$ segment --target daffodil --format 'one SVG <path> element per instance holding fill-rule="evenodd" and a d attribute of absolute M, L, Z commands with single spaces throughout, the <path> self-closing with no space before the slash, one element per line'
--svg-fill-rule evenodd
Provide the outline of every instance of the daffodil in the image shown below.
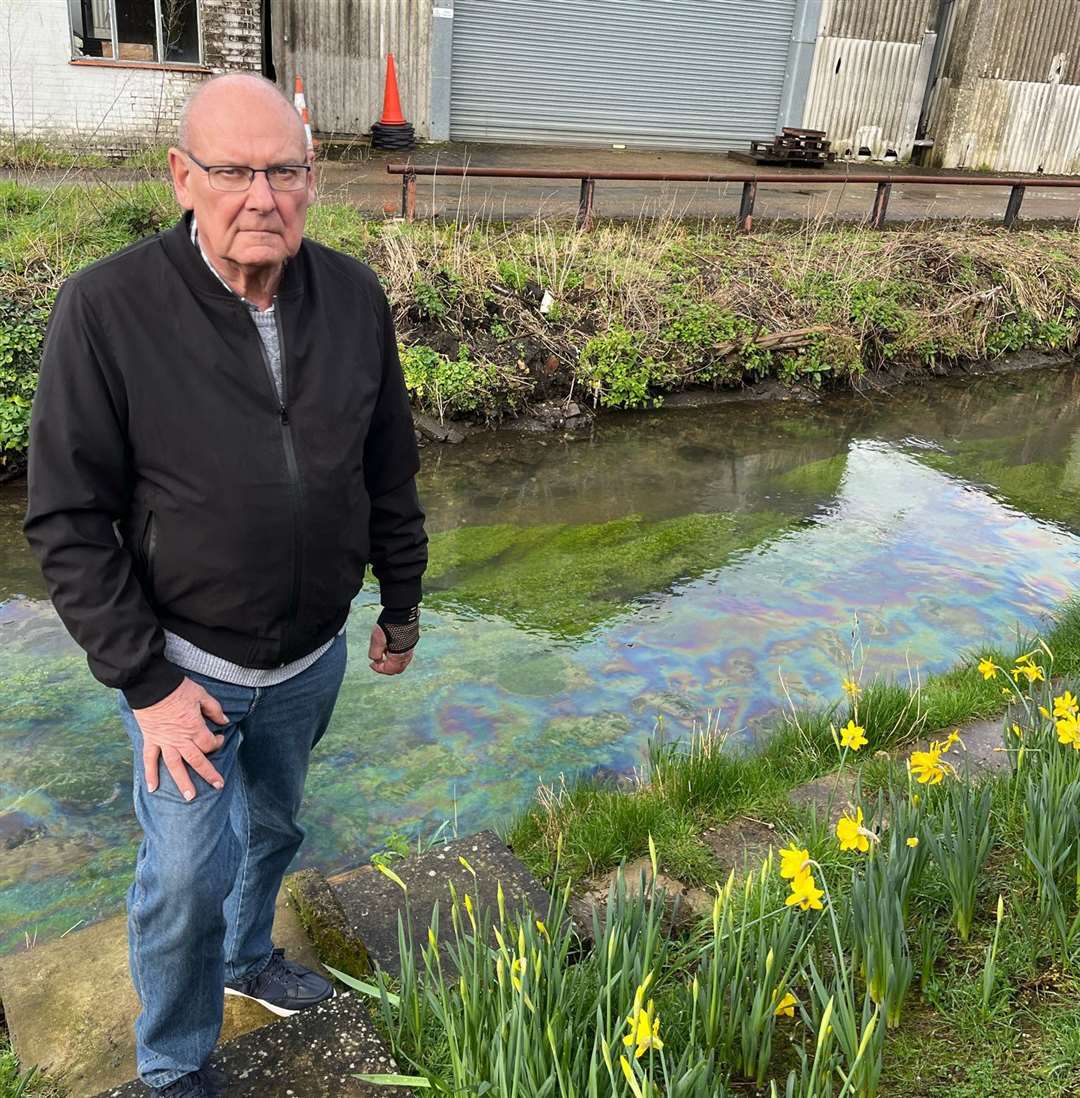
<path fill-rule="evenodd" d="M 1022 740 L 1023 738 L 1023 728 L 1016 722 L 1011 722 L 1011 732 L 1016 738 Z"/>
<path fill-rule="evenodd" d="M 863 811 L 859 806 L 854 817 L 845 811 L 836 826 L 836 835 L 842 851 L 857 850 L 864 853 L 868 851 L 870 846 L 870 834 L 863 826 Z"/>
<path fill-rule="evenodd" d="M 522 983 L 520 975 L 526 971 L 527 965 L 526 957 L 518 957 L 513 959 L 510 968 L 511 981 L 516 991 L 522 991 Z"/>
<path fill-rule="evenodd" d="M 795 1014 L 795 1008 L 798 1002 L 795 996 L 789 991 L 779 1001 L 774 1010 L 774 1015 L 777 1017 L 785 1016 L 793 1019 Z M 779 989 L 774 990 L 774 1000 L 779 990 Z"/>
<path fill-rule="evenodd" d="M 1064 694 L 1053 699 L 1053 714 L 1055 718 L 1063 718 L 1071 716 L 1075 717 L 1080 711 L 1080 704 L 1070 691 L 1066 690 Z"/>
<path fill-rule="evenodd" d="M 911 848 L 916 848 L 919 844 L 919 840 L 918 836 L 911 836 L 906 839 L 906 845 Z"/>
<path fill-rule="evenodd" d="M 1076 715 L 1070 715 L 1057 719 L 1056 726 L 1059 742 L 1066 746 L 1070 745 L 1080 750 L 1080 723 Z"/>
<path fill-rule="evenodd" d="M 822 899 L 824 895 L 823 890 L 818 889 L 812 873 L 807 870 L 799 874 L 792 882 L 792 890 L 785 902 L 786 906 L 793 906 L 798 905 L 801 910 L 823 910 Z"/>
<path fill-rule="evenodd" d="M 851 750 L 857 751 L 868 742 L 866 737 L 864 728 L 856 724 L 853 720 L 849 720 L 848 725 L 841 730 L 840 736 L 842 746 Z"/>
<path fill-rule="evenodd" d="M 845 694 L 853 701 L 857 699 L 861 693 L 861 687 L 853 680 L 845 678 L 842 683 L 842 688 Z"/>
<path fill-rule="evenodd" d="M 1045 674 L 1041 666 L 1034 664 L 1030 654 L 1019 658 L 1011 672 L 1015 682 L 1019 683 L 1021 677 L 1027 677 L 1029 684 L 1039 681 L 1045 681 Z"/>
<path fill-rule="evenodd" d="M 978 665 L 978 670 L 983 676 L 987 680 L 995 678 L 999 668 L 990 660 L 983 658 Z"/>
<path fill-rule="evenodd" d="M 941 757 L 945 752 L 945 747 L 941 741 L 933 741 L 927 751 L 913 751 L 909 759 L 909 765 L 912 773 L 920 784 L 937 784 L 941 782 L 947 772 L 951 769 L 948 764 L 941 761 Z"/>
<path fill-rule="evenodd" d="M 947 753 L 951 747 L 958 743 L 962 743 L 958 728 L 953 730 L 948 736 L 944 742 L 943 753 Z"/>
<path fill-rule="evenodd" d="M 622 1038 L 626 1046 L 636 1045 L 635 1058 L 639 1059 L 648 1049 L 663 1050 L 663 1043 L 659 1036 L 659 1020 L 655 1015 L 654 1001 L 650 999 L 646 1008 L 642 1008 L 635 998 L 635 1009 L 629 1016 L 627 1021 L 632 1031 Z"/>
<path fill-rule="evenodd" d="M 807 867 L 809 860 L 809 850 L 792 847 L 780 851 L 781 862 L 780 867 L 780 876 L 785 879 L 794 879 Z"/>

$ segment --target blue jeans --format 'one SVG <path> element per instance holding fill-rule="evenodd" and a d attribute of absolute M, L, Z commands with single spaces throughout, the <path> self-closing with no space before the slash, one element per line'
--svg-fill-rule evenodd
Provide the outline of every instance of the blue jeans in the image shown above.
<path fill-rule="evenodd" d="M 220 792 L 189 769 L 197 796 L 185 802 L 163 762 L 159 764 L 159 787 L 152 795 L 147 790 L 142 760 L 142 735 L 132 712 L 120 694 L 120 711 L 134 750 L 134 808 L 144 834 L 127 898 L 130 972 L 142 1007 L 135 1023 L 137 1070 L 143 1082 L 159 1088 L 205 1065 L 219 1037 L 223 1018 L 224 982 L 255 976 L 270 962 L 275 901 L 286 870 L 306 834 L 297 821 L 311 751 L 327 729 L 347 663 L 345 636 L 341 637 L 308 669 L 278 685 L 261 688 L 240 687 L 189 672 L 222 706 L 229 724 L 209 727 L 225 736 L 224 746 L 208 755 L 225 782 Z"/>

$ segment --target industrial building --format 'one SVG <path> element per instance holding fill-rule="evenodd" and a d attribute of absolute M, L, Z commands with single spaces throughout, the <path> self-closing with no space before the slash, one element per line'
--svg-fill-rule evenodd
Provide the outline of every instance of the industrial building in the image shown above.
<path fill-rule="evenodd" d="M 291 92 L 294 73 L 303 74 L 316 132 L 365 135 L 380 115 L 385 55 L 394 51 L 405 109 L 421 140 L 726 150 L 741 148 L 786 126 L 824 129 L 838 155 L 1010 172 L 1080 173 L 1080 0 L 265 0 L 0 0 L 0 64 L 11 70 L 0 83 L 0 123 L 16 138 L 47 139 L 111 151 L 168 139 L 187 90 L 209 73 L 241 69 L 264 71 Z"/>

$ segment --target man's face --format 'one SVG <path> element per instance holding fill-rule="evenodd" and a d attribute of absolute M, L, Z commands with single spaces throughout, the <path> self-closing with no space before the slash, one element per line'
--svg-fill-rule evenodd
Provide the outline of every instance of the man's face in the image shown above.
<path fill-rule="evenodd" d="M 293 191 L 272 190 L 265 173 L 257 172 L 247 190 L 225 192 L 212 186 L 208 173 L 192 161 L 184 151 L 173 147 L 168 154 L 176 197 L 185 209 L 194 209 L 202 245 L 212 259 L 223 259 L 250 271 L 278 266 L 299 250 L 308 208 L 314 198 L 314 172 L 308 172 L 306 187 Z M 277 165 L 310 163 L 303 129 L 297 117 L 288 113 L 292 108 L 268 94 L 268 89 L 240 87 L 211 88 L 189 122 L 189 152 L 206 165 L 234 165 L 261 168 Z"/>

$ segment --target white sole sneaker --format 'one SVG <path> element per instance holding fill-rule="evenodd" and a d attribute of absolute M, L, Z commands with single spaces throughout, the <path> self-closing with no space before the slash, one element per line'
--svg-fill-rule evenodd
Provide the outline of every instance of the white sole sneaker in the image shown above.
<path fill-rule="evenodd" d="M 296 1009 L 288 1009 L 273 1004 L 263 999 L 242 992 L 226 986 L 224 990 L 226 996 L 233 996 L 248 999 L 256 1002 L 279 1017 L 289 1017 L 301 1012 Z"/>

